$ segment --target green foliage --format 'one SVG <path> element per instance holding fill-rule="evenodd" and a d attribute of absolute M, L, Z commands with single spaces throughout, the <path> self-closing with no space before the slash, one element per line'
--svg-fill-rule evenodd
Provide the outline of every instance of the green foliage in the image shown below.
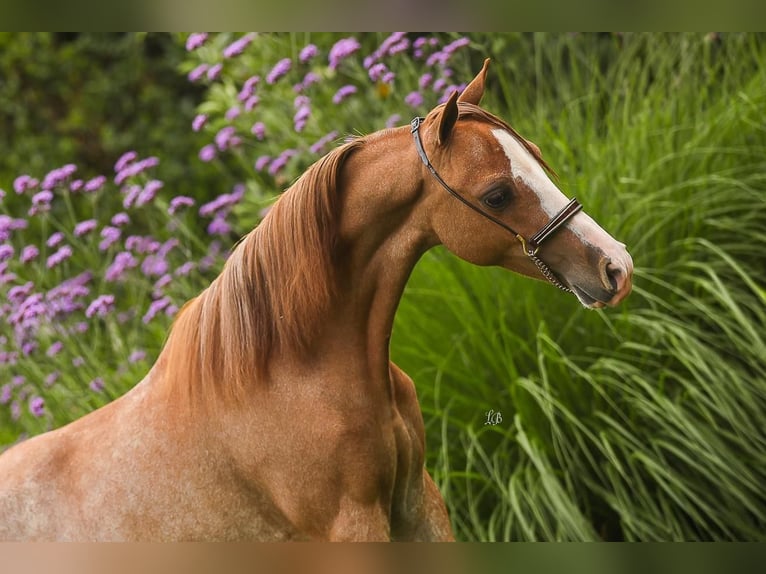
<path fill-rule="evenodd" d="M 629 247 L 636 264 L 635 292 L 620 309 L 594 312 L 581 309 L 565 295 L 494 270 L 478 270 L 437 252 L 426 257 L 416 270 L 398 314 L 393 347 L 395 358 L 414 374 L 429 421 L 429 435 L 432 458 L 460 535 L 465 539 L 584 540 L 600 538 L 638 540 L 762 540 L 766 518 L 763 421 L 766 416 L 766 356 L 763 340 L 766 311 L 763 238 L 766 227 L 764 161 L 766 85 L 762 39 L 746 35 L 631 35 L 612 37 L 535 35 L 525 43 L 508 43 L 515 57 L 492 54 L 503 62 L 535 62 L 522 87 L 517 69 L 499 66 L 502 114 L 539 144 L 561 178 L 561 187 L 581 199 L 589 213 Z M 504 413 L 500 428 L 483 426 L 488 409 Z"/>
<path fill-rule="evenodd" d="M 175 71 L 185 52 L 171 36 L 163 34 L 0 33 L 0 153 L 3 159 L 0 169 L 0 181 L 5 185 L 20 173 L 43 174 L 53 168 L 73 161 L 89 173 L 109 173 L 118 156 L 133 148 L 142 156 L 156 155 L 163 158 L 163 178 L 177 192 L 203 198 L 198 189 L 220 184 L 220 175 L 203 163 L 195 161 L 199 145 L 188 128 L 202 92 Z"/>

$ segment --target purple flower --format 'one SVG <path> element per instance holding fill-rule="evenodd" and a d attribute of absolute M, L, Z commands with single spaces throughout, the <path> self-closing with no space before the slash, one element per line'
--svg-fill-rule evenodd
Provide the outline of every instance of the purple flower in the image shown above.
<path fill-rule="evenodd" d="M 167 273 L 169 266 L 166 260 L 162 257 L 155 255 L 149 255 L 144 260 L 141 266 L 141 270 L 146 276 L 153 277 L 153 276 L 158 277 Z"/>
<path fill-rule="evenodd" d="M 50 190 L 77 170 L 73 164 L 67 164 L 67 165 L 54 169 L 45 176 L 41 187 L 45 190 Z"/>
<path fill-rule="evenodd" d="M 114 169 L 115 173 L 118 173 L 125 169 L 128 165 L 137 159 L 137 153 L 134 151 L 128 151 L 121 155 L 115 164 Z"/>
<path fill-rule="evenodd" d="M 369 78 L 373 81 L 377 82 L 388 69 L 386 65 L 382 63 L 378 63 L 371 66 L 368 71 Z"/>
<path fill-rule="evenodd" d="M 463 91 L 466 86 L 465 84 L 455 85 L 454 84 L 447 87 L 444 91 L 442 95 L 439 100 L 439 103 L 443 103 L 447 101 L 453 92 L 457 91 L 459 93 Z"/>
<path fill-rule="evenodd" d="M 44 380 L 46 387 L 50 387 L 54 385 L 58 379 L 60 375 L 61 374 L 57 371 L 53 371 L 46 376 Z"/>
<path fill-rule="evenodd" d="M 103 391 L 104 387 L 104 380 L 100 377 L 94 379 L 89 383 L 89 387 L 93 392 L 97 392 L 99 393 Z"/>
<path fill-rule="evenodd" d="M 208 64 L 201 63 L 197 66 L 188 73 L 187 78 L 190 82 L 197 82 L 207 72 L 209 67 Z"/>
<path fill-rule="evenodd" d="M 88 181 L 84 185 L 84 191 L 91 193 L 99 190 L 103 186 L 107 179 L 102 175 L 93 178 Z"/>
<path fill-rule="evenodd" d="M 34 284 L 30 281 L 29 281 L 23 285 L 18 285 L 14 287 L 9 290 L 7 296 L 8 301 L 18 306 L 27 299 L 34 287 Z"/>
<path fill-rule="evenodd" d="M 69 188 L 71 192 L 77 192 L 83 187 L 84 183 L 82 179 L 75 179 L 71 181 Z"/>
<path fill-rule="evenodd" d="M 13 390 L 11 384 L 7 383 L 0 388 L 0 405 L 5 405 L 9 403 L 13 395 Z"/>
<path fill-rule="evenodd" d="M 53 193 L 48 190 L 44 190 L 37 193 L 32 197 L 32 201 L 33 205 L 38 206 L 48 206 L 53 198 Z"/>
<path fill-rule="evenodd" d="M 0 200 L 4 199 L 6 197 L 6 193 L 1 187 L 0 189 Z"/>
<path fill-rule="evenodd" d="M 217 78 L 222 70 L 223 66 L 221 63 L 219 63 L 212 66 L 208 69 L 206 74 L 207 78 L 211 81 Z"/>
<path fill-rule="evenodd" d="M 295 156 L 297 154 L 296 150 L 292 149 L 288 149 L 283 151 L 279 156 L 272 161 L 268 169 L 269 174 L 273 176 L 283 169 L 291 157 Z"/>
<path fill-rule="evenodd" d="M 185 47 L 187 51 L 191 51 L 195 50 L 204 44 L 207 39 L 208 35 L 207 33 L 191 33 L 187 38 Z"/>
<path fill-rule="evenodd" d="M 308 44 L 308 45 L 304 47 L 301 51 L 299 55 L 299 59 L 301 63 L 306 63 L 311 59 L 318 55 L 318 49 L 316 45 L 312 44 Z"/>
<path fill-rule="evenodd" d="M 303 91 L 312 85 L 320 82 L 321 79 L 319 75 L 313 72 L 308 71 L 304 77 L 301 83 L 296 86 L 298 89 L 295 91 Z"/>
<path fill-rule="evenodd" d="M 33 396 L 29 401 L 28 405 L 30 413 L 36 417 L 40 417 L 44 414 L 45 410 L 44 406 L 44 399 L 39 396 Z"/>
<path fill-rule="evenodd" d="M 16 281 L 17 277 L 15 273 L 6 272 L 7 268 L 7 263 L 2 263 L 0 266 L 0 285 L 4 285 Z"/>
<path fill-rule="evenodd" d="M 89 233 L 93 231 L 97 226 L 97 221 L 94 219 L 90 219 L 81 222 L 76 225 L 74 229 L 74 234 L 76 237 L 80 237 Z"/>
<path fill-rule="evenodd" d="M 231 126 L 227 126 L 218 131 L 215 137 L 215 143 L 218 149 L 222 151 L 226 150 L 229 146 L 231 140 L 235 133 L 235 128 Z"/>
<path fill-rule="evenodd" d="M 25 356 L 29 356 L 37 349 L 38 345 L 35 341 L 25 341 L 21 347 L 22 352 Z"/>
<path fill-rule="evenodd" d="M 297 110 L 295 114 L 293 119 L 294 123 L 294 128 L 296 132 L 301 132 L 305 126 L 311 114 L 311 109 L 309 105 L 301 105 Z"/>
<path fill-rule="evenodd" d="M 79 356 L 72 359 L 72 365 L 75 367 L 81 367 L 85 365 L 85 361 L 83 357 Z"/>
<path fill-rule="evenodd" d="M 128 356 L 128 362 L 132 364 L 143 361 L 146 357 L 146 352 L 142 350 L 135 350 Z"/>
<path fill-rule="evenodd" d="M 200 149 L 199 154 L 199 158 L 204 162 L 209 162 L 213 160 L 216 156 L 216 148 L 214 144 L 209 144 Z"/>
<path fill-rule="evenodd" d="M 254 93 L 255 88 L 260 81 L 260 76 L 256 75 L 247 79 L 244 84 L 238 95 L 238 100 L 243 101 L 248 100 Z"/>
<path fill-rule="evenodd" d="M 394 32 L 384 40 L 372 55 L 365 58 L 364 67 L 368 69 L 381 58 L 387 55 L 393 55 L 395 53 L 394 47 L 399 46 L 404 43 L 407 43 L 403 48 L 399 48 L 395 51 L 400 51 L 408 46 L 408 42 L 406 39 L 406 33 L 402 32 Z"/>
<path fill-rule="evenodd" d="M 51 269 L 51 268 L 55 267 L 67 259 L 72 256 L 73 252 L 71 247 L 67 245 L 63 245 L 55 252 L 48 257 L 46 263 L 47 268 Z"/>
<path fill-rule="evenodd" d="M 165 296 L 161 298 L 156 300 L 155 300 L 150 304 L 149 308 L 144 316 L 143 315 L 142 321 L 147 324 L 160 312 L 167 308 L 172 302 L 169 297 Z"/>
<path fill-rule="evenodd" d="M 164 186 L 163 182 L 156 180 L 149 180 L 144 187 L 138 196 L 135 202 L 135 206 L 138 207 L 149 203 L 153 200 L 157 192 Z"/>
<path fill-rule="evenodd" d="M 150 236 L 145 237 L 133 235 L 128 237 L 125 242 L 126 249 L 135 251 L 142 254 L 151 253 L 156 253 L 160 248 L 161 244 Z"/>
<path fill-rule="evenodd" d="M 51 234 L 46 243 L 48 247 L 54 247 L 58 245 L 64 238 L 64 234 L 61 232 L 55 232 Z"/>
<path fill-rule="evenodd" d="M 114 181 L 117 185 L 121 185 L 127 178 L 134 176 L 146 170 L 159 164 L 159 161 L 157 157 L 152 156 L 123 167 L 117 174 Z"/>
<path fill-rule="evenodd" d="M 111 219 L 111 224 L 117 227 L 121 227 L 130 223 L 130 219 L 128 215 L 123 212 L 119 212 L 114 215 Z"/>
<path fill-rule="evenodd" d="M 352 85 L 345 85 L 338 90 L 334 95 L 332 100 L 335 105 L 339 104 L 348 97 L 353 94 L 357 92 L 357 88 Z"/>
<path fill-rule="evenodd" d="M 196 264 L 191 261 L 187 261 L 181 265 L 175 270 L 174 274 L 177 276 L 186 276 L 195 268 Z"/>
<path fill-rule="evenodd" d="M 219 216 L 215 216 L 207 228 L 207 233 L 210 235 L 218 235 L 225 236 L 231 232 L 231 228 L 224 218 Z"/>
<path fill-rule="evenodd" d="M 173 237 L 163 243 L 160 247 L 157 252 L 161 256 L 166 256 L 172 250 L 180 245 L 180 241 L 177 238 Z"/>
<path fill-rule="evenodd" d="M 419 79 L 419 86 L 421 90 L 422 90 L 428 87 L 433 80 L 433 75 L 429 73 L 424 73 Z"/>
<path fill-rule="evenodd" d="M 399 114 L 394 114 L 388 118 L 385 124 L 387 128 L 391 128 L 395 127 L 399 125 L 401 121 L 401 115 Z"/>
<path fill-rule="evenodd" d="M 257 171 L 262 171 L 269 165 L 272 160 L 271 156 L 265 155 L 261 155 L 263 156 L 258 157 L 255 162 L 254 166 Z"/>
<path fill-rule="evenodd" d="M 265 127 L 264 123 L 259 121 L 260 122 L 255 122 L 251 128 L 251 133 L 256 136 L 257 140 L 263 140 L 265 136 Z"/>
<path fill-rule="evenodd" d="M 155 291 L 160 292 L 166 286 L 171 283 L 172 279 L 172 275 L 168 273 L 161 277 L 154 283 L 153 288 Z"/>
<path fill-rule="evenodd" d="M 116 254 L 114 259 L 105 272 L 105 279 L 109 282 L 114 282 L 119 280 L 127 269 L 136 267 L 138 262 L 130 251 L 123 251 Z"/>
<path fill-rule="evenodd" d="M 408 49 L 410 45 L 408 38 L 403 38 L 397 42 L 390 47 L 388 51 L 388 55 L 391 56 L 404 51 Z"/>
<path fill-rule="evenodd" d="M 87 318 L 91 318 L 95 316 L 105 317 L 114 307 L 114 295 L 100 295 L 90 303 L 85 313 Z"/>
<path fill-rule="evenodd" d="M 13 187 L 16 194 L 21 194 L 31 187 L 30 183 L 32 180 L 31 176 L 24 174 L 16 177 L 13 183 Z"/>
<path fill-rule="evenodd" d="M 207 121 L 208 117 L 206 114 L 199 114 L 194 117 L 192 124 L 193 131 L 198 132 L 200 131 Z"/>
<path fill-rule="evenodd" d="M 110 226 L 105 226 L 100 233 L 102 240 L 99 244 L 99 251 L 105 251 L 116 242 L 120 239 L 121 235 L 121 230 L 118 228 Z"/>
<path fill-rule="evenodd" d="M 126 188 L 123 188 L 123 192 L 127 192 L 123 201 L 123 208 L 128 209 L 132 207 L 136 200 L 142 189 L 139 185 L 132 185 Z"/>
<path fill-rule="evenodd" d="M 250 112 L 260 103 L 260 99 L 258 95 L 253 95 L 246 100 L 244 106 L 246 112 Z"/>
<path fill-rule="evenodd" d="M 329 142 L 335 139 L 338 135 L 337 131 L 333 130 L 333 131 L 327 134 L 321 138 L 316 142 L 310 146 L 310 151 L 316 154 L 320 153 Z"/>
<path fill-rule="evenodd" d="M 52 357 L 58 354 L 63 348 L 63 343 L 60 341 L 56 341 L 50 345 L 46 352 L 47 357 Z"/>
<path fill-rule="evenodd" d="M 221 194 L 213 200 L 201 206 L 198 212 L 201 217 L 208 217 L 217 215 L 221 215 L 229 210 L 231 206 L 232 206 L 239 202 L 243 196 L 245 188 L 241 185 L 236 185 L 231 194 Z"/>
<path fill-rule="evenodd" d="M 11 245 L 7 244 L 0 244 L 0 262 L 11 259 L 14 255 L 14 249 Z"/>
<path fill-rule="evenodd" d="M 408 94 L 404 99 L 405 103 L 411 107 L 416 108 L 422 105 L 424 101 L 423 97 L 421 93 L 417 91 L 413 91 Z"/>
<path fill-rule="evenodd" d="M 354 53 L 361 47 L 358 41 L 352 37 L 342 39 L 335 43 L 331 49 L 328 58 L 331 69 L 336 69 L 342 61 Z"/>
<path fill-rule="evenodd" d="M 289 72 L 291 65 L 291 61 L 289 58 L 285 58 L 278 61 L 271 70 L 267 76 L 266 80 L 269 85 L 273 84 L 280 78 Z"/>
<path fill-rule="evenodd" d="M 175 196 L 170 202 L 168 209 L 169 214 L 173 215 L 183 207 L 189 207 L 195 205 L 195 199 L 185 196 Z"/>
<path fill-rule="evenodd" d="M 256 35 L 253 33 L 249 33 L 244 36 L 233 42 L 226 47 L 223 52 L 223 56 L 226 58 L 231 58 L 235 56 L 240 55 L 254 39 Z"/>
<path fill-rule="evenodd" d="M 224 116 L 226 120 L 231 122 L 239 116 L 241 112 L 240 106 L 231 106 L 226 112 Z"/>
<path fill-rule="evenodd" d="M 452 42 L 443 48 L 443 51 L 449 54 L 454 53 L 458 49 L 465 46 L 469 46 L 470 42 L 469 38 L 464 37 L 456 40 Z"/>
<path fill-rule="evenodd" d="M 432 88 L 433 91 L 438 93 L 442 91 L 447 84 L 447 80 L 444 78 L 439 78 L 433 83 Z"/>

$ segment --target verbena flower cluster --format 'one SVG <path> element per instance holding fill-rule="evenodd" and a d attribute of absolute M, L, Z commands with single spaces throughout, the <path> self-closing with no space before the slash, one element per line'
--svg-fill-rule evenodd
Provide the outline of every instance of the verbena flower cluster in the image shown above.
<path fill-rule="evenodd" d="M 100 175 L 87 179 L 79 178 L 75 164 L 57 168 L 40 178 L 25 174 L 13 180 L 14 195 L 0 194 L 4 213 L 0 214 L 0 400 L 14 422 L 26 414 L 38 418 L 48 414 L 48 399 L 57 400 L 59 387 L 65 382 L 85 394 L 104 394 L 119 373 L 147 360 L 142 334 L 161 315 L 163 332 L 183 302 L 194 293 L 200 281 L 190 288 L 187 277 L 219 266 L 224 252 L 220 236 L 230 243 L 229 210 L 243 197 L 243 185 L 206 203 L 196 211 L 202 222 L 212 220 L 208 227 L 213 238 L 195 238 L 194 199 L 184 196 L 160 197 L 165 184 L 153 175 L 160 161 L 156 157 L 140 158 L 136 151 L 128 151 L 117 160 L 112 177 Z M 151 355 L 158 350 L 152 342 Z"/>
<path fill-rule="evenodd" d="M 327 150 L 327 146 L 340 134 L 375 130 L 385 126 L 394 126 L 446 99 L 455 90 L 461 91 L 466 85 L 458 83 L 452 65 L 466 60 L 458 57 L 470 43 L 469 38 L 450 35 L 423 35 L 398 32 L 388 35 L 367 35 L 340 37 L 331 44 L 320 46 L 310 41 L 299 47 L 296 54 L 265 57 L 263 48 L 288 39 L 277 35 L 243 36 L 191 34 L 185 44 L 189 52 L 188 79 L 192 82 L 226 86 L 234 85 L 235 89 L 212 89 L 210 105 L 192 121 L 192 130 L 209 132 L 213 140 L 199 151 L 202 161 L 212 161 L 228 152 L 243 154 L 242 149 L 258 149 L 256 156 L 245 158 L 258 177 L 281 186 L 294 179 L 310 163 Z"/>
<path fill-rule="evenodd" d="M 237 237 L 257 223 L 273 197 L 343 136 L 401 124 L 463 88 L 456 80 L 468 78 L 468 39 L 452 35 L 391 34 L 387 35 L 320 35 L 321 40 L 287 35 L 194 33 L 179 39 L 188 52 L 182 69 L 191 83 L 207 85 L 207 94 L 190 123 L 190 136 L 207 138 L 197 153 L 201 162 L 217 162 L 243 182 L 224 194 L 195 198 L 175 193 L 161 180 L 161 159 L 131 149 L 116 160 L 112 174 L 83 175 L 74 162 L 41 174 L 23 174 L 0 185 L 0 243 L 0 423 L 37 432 L 53 424 L 57 412 L 65 422 L 74 400 L 86 411 L 120 393 L 138 381 L 160 349 L 170 323 L 180 306 L 208 283 Z M 461 73 L 452 71 L 462 62 Z"/>

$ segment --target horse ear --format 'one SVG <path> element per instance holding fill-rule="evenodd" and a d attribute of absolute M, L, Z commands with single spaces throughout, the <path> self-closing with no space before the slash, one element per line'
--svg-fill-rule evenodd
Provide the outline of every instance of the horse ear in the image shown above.
<path fill-rule="evenodd" d="M 490 60 L 488 57 L 484 62 L 482 69 L 463 91 L 458 100 L 460 102 L 464 102 L 478 105 L 484 93 L 485 81 Z"/>
<path fill-rule="evenodd" d="M 446 142 L 458 118 L 458 108 L 457 104 L 458 98 L 458 92 L 454 91 L 445 104 L 440 117 L 439 124 L 439 134 L 438 143 L 441 145 Z"/>

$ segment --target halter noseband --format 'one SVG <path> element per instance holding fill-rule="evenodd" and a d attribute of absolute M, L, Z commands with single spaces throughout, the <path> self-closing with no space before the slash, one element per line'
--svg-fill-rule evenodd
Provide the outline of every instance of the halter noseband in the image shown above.
<path fill-rule="evenodd" d="M 411 122 L 411 130 L 419 157 L 423 163 L 443 188 L 465 205 L 511 233 L 521 244 L 525 254 L 532 260 L 546 279 L 561 290 L 569 293 L 573 292 L 561 282 L 547 265 L 536 255 L 542 243 L 550 237 L 558 230 L 572 217 L 582 209 L 582 205 L 574 198 L 535 234 L 528 241 L 511 227 L 492 215 L 481 209 L 453 190 L 440 176 L 427 157 L 420 135 L 419 129 L 425 118 L 415 117 Z"/>

